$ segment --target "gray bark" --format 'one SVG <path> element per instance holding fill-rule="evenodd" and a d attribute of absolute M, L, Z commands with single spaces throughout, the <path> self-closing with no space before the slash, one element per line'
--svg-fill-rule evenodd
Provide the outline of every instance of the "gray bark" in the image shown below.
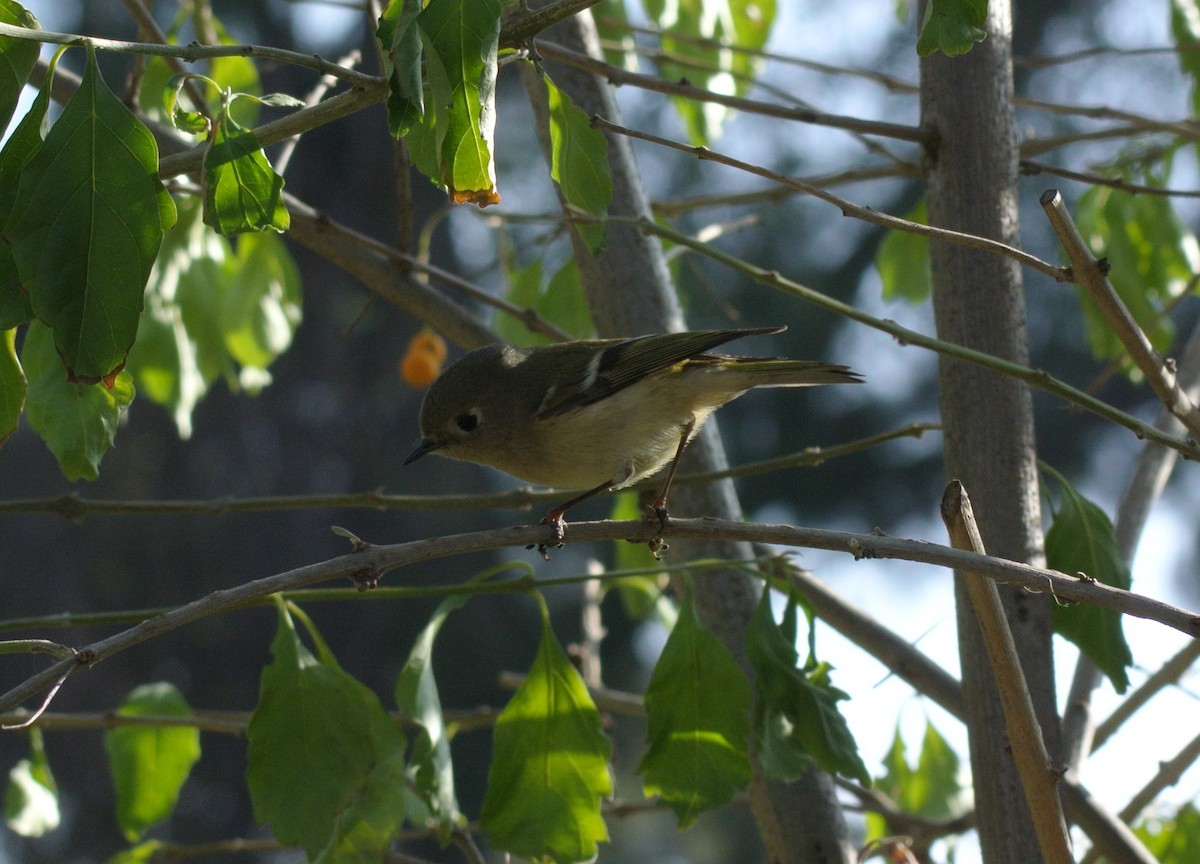
<path fill-rule="evenodd" d="M 1011 60 L 1011 10 L 1008 0 L 990 0 L 985 40 L 955 59 L 937 53 L 921 61 L 921 105 L 924 125 L 933 137 L 924 162 L 930 224 L 1015 244 L 1018 238 L 1017 195 L 1018 161 Z M 945 356 L 939 358 L 939 383 L 947 477 L 961 480 L 970 494 L 988 553 L 1038 565 L 1043 559 L 1032 406 L 1028 388 L 1020 382 Z M 978 627 L 958 576 L 956 590 L 960 647 L 979 836 L 986 864 L 1031 864 L 1041 859 L 1019 781 L 1005 741 L 1005 725 Z M 1020 363 L 1029 362 L 1021 271 L 1013 260 L 959 246 L 935 242 L 930 250 L 937 336 Z M 1059 758 L 1058 723 L 1055 706 L 1049 598 L 1002 588 L 1006 610 L 1051 758 Z"/>

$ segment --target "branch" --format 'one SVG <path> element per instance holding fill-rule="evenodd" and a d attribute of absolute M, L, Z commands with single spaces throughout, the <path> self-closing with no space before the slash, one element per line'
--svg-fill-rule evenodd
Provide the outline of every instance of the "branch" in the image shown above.
<path fill-rule="evenodd" d="M 313 54 L 308 54 L 267 46 L 241 44 L 227 45 L 204 45 L 197 43 L 185 45 L 172 45 L 153 42 L 136 42 L 26 28 L 0 23 L 0 35 L 44 43 L 81 46 L 90 45 L 99 50 L 120 54 L 170 57 L 192 62 L 200 60 L 233 56 L 263 58 L 308 68 L 323 75 L 329 75 L 360 87 L 370 87 L 383 83 L 383 79 L 347 68 Z"/>
<path fill-rule="evenodd" d="M 1066 822 L 1057 790 L 1057 777 L 1054 772 L 1000 597 L 994 581 L 978 578 L 971 572 L 959 571 L 964 575 L 973 610 L 982 634 L 999 694 L 1007 729 L 1007 735 L 1042 853 L 1048 864 L 1074 864 Z M 984 547 L 967 492 L 958 480 L 948 483 L 941 505 L 941 513 L 954 547 L 984 554 Z"/>
<path fill-rule="evenodd" d="M 1182 677 L 1194 664 L 1200 656 L 1200 640 L 1188 643 L 1118 704 L 1111 714 L 1096 726 L 1092 741 L 1092 752 L 1098 749 L 1115 734 L 1119 727 L 1155 695 L 1168 686 L 1178 683 Z"/>
<path fill-rule="evenodd" d="M 1173 361 L 1169 366 L 1154 348 L 1108 280 L 1104 263 L 1096 259 L 1079 232 L 1059 192 L 1053 189 L 1043 193 L 1040 202 L 1070 261 L 1074 278 L 1097 307 L 1148 383 L 1170 412 L 1183 423 L 1193 438 L 1200 438 L 1200 412 L 1177 381 Z"/>
<path fill-rule="evenodd" d="M 615 124 L 600 116 L 593 116 L 593 125 L 605 130 L 652 143 L 694 156 L 703 161 L 710 161 L 729 166 L 805 193 L 838 207 L 845 216 L 853 217 L 883 227 L 915 234 L 933 239 L 998 253 L 1045 274 L 1056 281 L 1071 281 L 1067 271 L 1008 244 L 971 234 L 918 223 L 888 214 L 854 203 L 814 185 L 717 152 L 705 147 L 686 144 L 645 132 Z"/>
<path fill-rule="evenodd" d="M 645 231 L 671 240 L 760 281 L 841 316 L 889 334 L 902 345 L 912 344 L 932 351 L 961 359 L 1016 378 L 1130 430 L 1138 437 L 1172 448 L 1188 459 L 1200 460 L 1200 444 L 1191 439 L 1169 434 L 1078 389 L 1058 380 L 1043 370 L 1033 369 L 957 344 L 940 340 L 902 326 L 891 320 L 876 318 L 854 307 L 784 277 L 777 272 L 759 267 L 709 246 L 695 238 L 654 221 L 609 217 L 608 222 L 629 222 L 639 224 Z"/>
<path fill-rule="evenodd" d="M 824 549 L 853 555 L 855 559 L 904 559 L 972 573 L 1039 593 L 1050 592 L 1058 601 L 1087 602 L 1166 625 L 1194 638 L 1200 636 L 1200 615 L 1157 600 L 1083 578 L 920 541 L 779 525 L 765 525 L 704 518 L 669 520 L 664 528 L 640 522 L 572 522 L 567 533 L 572 541 L 621 540 L 645 543 L 659 536 L 681 539 L 722 539 Z M 359 551 L 211 593 L 78 650 L 76 658 L 59 661 L 0 696 L 0 713 L 7 712 L 62 680 L 75 669 L 88 667 L 141 643 L 208 616 L 229 611 L 272 594 L 332 580 L 346 580 L 367 589 L 390 571 L 427 561 L 512 546 L 532 546 L 555 543 L 553 527 L 539 524 L 432 538 L 384 546 L 361 545 Z"/>
<path fill-rule="evenodd" d="M 249 512 L 326 509 L 409 510 L 450 510 L 503 508 L 527 511 L 537 504 L 553 505 L 563 498 L 562 490 L 519 487 L 503 492 L 486 495 L 477 494 L 413 495 L 387 494 L 377 490 L 329 495 L 271 496 L 239 498 L 229 496 L 209 499 L 141 500 L 108 500 L 81 496 L 76 492 L 44 498 L 0 501 L 0 515 L 41 514 L 57 516 L 77 523 L 90 516 L 187 514 L 224 515 Z M 901 438 L 918 438 L 941 427 L 933 423 L 912 423 L 889 431 L 839 444 L 822 447 L 807 447 L 789 454 L 743 464 L 720 471 L 681 475 L 675 479 L 673 486 L 700 484 L 728 477 L 741 477 L 793 468 L 815 466 Z M 653 478 L 644 485 L 649 489 L 658 481 Z"/>
<path fill-rule="evenodd" d="M 538 53 L 545 57 L 591 73 L 616 85 L 627 84 L 650 91 L 692 100 L 719 104 L 747 113 L 755 114 L 919 143 L 926 143 L 927 134 L 918 127 L 830 114 L 806 108 L 779 105 L 715 92 L 698 87 L 686 81 L 672 82 L 650 75 L 632 72 L 551 43 L 539 41 L 536 45 Z"/>
<path fill-rule="evenodd" d="M 505 19 L 499 41 L 499 49 L 523 47 L 543 31 L 554 25 L 598 4 L 602 0 L 556 0 L 539 8 L 531 9 L 524 2 L 518 7 L 524 10 Z"/>

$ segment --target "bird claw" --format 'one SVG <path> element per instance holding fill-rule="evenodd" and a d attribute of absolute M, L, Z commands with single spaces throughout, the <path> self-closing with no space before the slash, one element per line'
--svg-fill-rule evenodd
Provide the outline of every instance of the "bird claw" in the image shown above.
<path fill-rule="evenodd" d="M 552 530 L 552 538 L 550 542 L 536 544 L 537 551 L 544 561 L 550 561 L 548 549 L 552 546 L 557 549 L 564 548 L 565 523 L 561 515 L 550 513 L 539 524 L 550 526 Z M 534 544 L 530 544 L 527 549 L 534 549 Z"/>
<path fill-rule="evenodd" d="M 667 509 L 661 504 L 654 504 L 647 507 L 645 521 L 660 532 L 665 530 L 669 516 Z M 660 535 L 648 541 L 648 548 L 655 560 L 661 560 L 661 554 L 669 549 L 668 545 Z"/>

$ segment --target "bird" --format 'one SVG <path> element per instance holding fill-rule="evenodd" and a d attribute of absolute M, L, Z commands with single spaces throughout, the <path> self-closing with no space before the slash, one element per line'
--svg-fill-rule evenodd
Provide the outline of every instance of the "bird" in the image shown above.
<path fill-rule="evenodd" d="M 561 547 L 565 533 L 565 512 L 600 493 L 627 487 L 667 469 L 665 481 L 648 508 L 662 531 L 668 516 L 665 502 L 681 456 L 714 410 L 755 387 L 791 387 L 862 382 L 862 377 L 841 364 L 770 357 L 745 357 L 711 353 L 712 349 L 739 338 L 782 333 L 787 327 L 775 327 L 671 332 L 626 338 L 577 340 L 532 347 L 495 343 L 471 350 L 443 371 L 426 393 L 419 414 L 420 441 L 402 463 L 406 466 L 430 453 L 489 466 L 540 486 L 585 491 L 551 509 L 541 522 L 553 528 L 553 544 Z M 666 546 L 660 540 L 650 542 L 655 555 Z M 545 543 L 538 550 L 548 559 Z"/>

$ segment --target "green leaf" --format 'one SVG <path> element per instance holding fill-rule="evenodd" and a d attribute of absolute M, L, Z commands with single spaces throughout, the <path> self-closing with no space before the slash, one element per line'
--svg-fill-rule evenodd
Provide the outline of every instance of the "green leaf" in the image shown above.
<path fill-rule="evenodd" d="M 70 381 L 55 348 L 50 330 L 36 320 L 29 324 L 22 349 L 22 362 L 28 382 L 26 401 L 26 416 L 31 427 L 53 452 L 65 477 L 70 480 L 97 478 L 102 457 L 112 445 L 121 416 L 134 397 L 133 381 L 128 372 L 123 371 L 116 376 L 111 387 Z"/>
<path fill-rule="evenodd" d="M 968 52 L 975 43 L 983 41 L 987 34 L 983 29 L 987 15 L 987 0 L 928 0 L 917 43 L 917 51 L 920 56 L 927 56 L 939 50 L 949 57 L 954 57 Z"/>
<path fill-rule="evenodd" d="M 217 121 L 212 140 L 204 159 L 205 223 L 226 237 L 253 231 L 286 231 L 290 224 L 290 216 L 283 201 L 283 178 L 273 171 L 255 134 L 240 126 L 226 110 Z"/>
<path fill-rule="evenodd" d="M 509 273 L 509 289 L 505 299 L 517 307 L 532 310 L 544 319 L 577 338 L 588 338 L 594 331 L 590 313 L 575 258 L 569 258 L 551 278 L 545 288 L 542 288 L 543 260 L 536 257 L 530 264 Z M 497 331 L 503 339 L 517 345 L 528 346 L 551 343 L 550 337 L 530 330 L 523 322 L 509 315 L 499 315 L 496 322 Z"/>
<path fill-rule="evenodd" d="M 432 0 L 417 17 L 424 38 L 426 67 L 436 118 L 440 181 L 454 203 L 473 203 L 482 207 L 500 201 L 496 186 L 494 159 L 495 89 L 501 4 L 498 0 Z"/>
<path fill-rule="evenodd" d="M 40 53 L 40 42 L 0 35 L 0 133 L 6 129 L 15 109 L 21 92 L 27 81 Z M 41 29 L 38 20 L 16 0 L 0 0 L 0 23 L 33 29 Z"/>
<path fill-rule="evenodd" d="M 175 808 L 179 791 L 201 753 L 199 729 L 187 726 L 119 726 L 105 732 L 105 744 L 117 797 L 117 818 L 123 833 L 130 842 L 138 841 L 147 828 L 169 817 Z M 115 713 L 119 716 L 154 716 L 187 717 L 193 713 L 183 695 L 170 683 L 158 682 L 138 687 L 129 694 Z"/>
<path fill-rule="evenodd" d="M 1171 0 L 1171 12 L 1170 17 L 1171 29 L 1177 48 L 1176 54 L 1181 70 L 1192 79 L 1192 97 L 1193 113 L 1200 113 L 1200 4 L 1195 0 Z"/>
<path fill-rule="evenodd" d="M 420 29 L 417 24 L 417 17 L 421 10 L 421 0 L 390 0 L 382 13 L 376 33 L 380 48 L 389 89 L 387 104 L 388 130 L 396 138 L 404 137 L 412 127 L 420 122 L 425 113 L 422 68 L 422 42 Z"/>
<path fill-rule="evenodd" d="M 53 329 L 56 346 L 74 380 L 94 381 L 110 377 L 121 368 L 135 337 L 144 288 L 164 233 L 175 222 L 175 206 L 157 176 L 158 153 L 154 138 L 142 123 L 106 88 L 96 66 L 94 51 L 89 48 L 87 67 L 80 86 L 38 150 L 23 168 L 12 217 L 6 229 L 24 288 L 28 291 L 34 313 Z"/>
<path fill-rule="evenodd" d="M 726 647 L 697 620 L 690 594 L 680 603 L 679 616 L 653 672 L 645 696 L 649 747 L 637 770 L 645 776 L 645 795 L 660 795 L 675 812 L 681 829 L 689 827 L 702 811 L 726 804 L 751 778 L 748 747 L 751 692 L 747 679 Z"/>
<path fill-rule="evenodd" d="M 446 726 L 432 664 L 433 644 L 447 617 L 467 602 L 469 594 L 450 595 L 437 607 L 428 623 L 418 636 L 396 683 L 394 696 L 397 706 L 418 729 L 413 740 L 408 778 L 420 800 L 420 822 L 415 819 L 414 807 L 409 808 L 410 820 L 422 827 L 437 829 L 442 842 L 446 842 L 450 829 L 466 822 L 459 809 L 454 787 L 453 769 Z M 482 580 L 492 574 L 485 572 L 473 578 L 471 582 Z"/>
<path fill-rule="evenodd" d="M 158 840 L 151 839 L 121 851 L 106 860 L 105 864 L 153 864 L 164 844 Z"/>
<path fill-rule="evenodd" d="M 494 848 L 537 861 L 577 862 L 595 859 L 598 843 L 609 839 L 600 810 L 601 798 L 612 795 L 612 782 L 608 770 L 612 746 L 603 733 L 601 718 L 583 682 L 553 634 L 545 601 L 537 594 L 542 616 L 542 632 L 538 652 L 527 677 L 495 722 L 492 760 L 480 819 Z"/>
<path fill-rule="evenodd" d="M 794 779 L 815 764 L 829 773 L 839 773 L 869 784 L 869 775 L 858 753 L 856 743 L 844 719 L 837 710 L 837 702 L 849 697 L 830 684 L 828 665 L 812 663 L 803 671 L 797 668 L 798 656 L 795 646 L 795 601 L 790 599 L 782 624 L 776 624 L 771 611 L 770 591 L 764 590 L 762 599 L 749 624 L 747 635 L 747 655 L 756 675 L 757 692 L 754 714 L 754 732 L 759 745 L 759 758 L 768 776 L 786 780 Z"/>
<path fill-rule="evenodd" d="M 312 858 L 321 854 L 326 861 L 354 860 L 344 849 L 368 850 L 383 851 L 374 845 L 385 833 L 390 839 L 403 819 L 402 768 L 398 763 L 397 749 L 403 750 L 403 737 L 373 692 L 340 669 L 324 649 L 319 661 L 300 641 L 287 607 L 279 600 L 279 625 L 272 645 L 273 663 L 262 671 L 259 703 L 246 730 L 249 738 L 247 779 L 255 817 L 261 824 L 270 820 L 275 837 L 285 844 L 301 844 Z"/>
<path fill-rule="evenodd" d="M 5 823 L 12 832 L 24 837 L 40 837 L 57 828 L 61 820 L 57 787 L 51 772 L 40 728 L 34 727 L 30 729 L 31 754 L 29 758 L 20 760 L 10 771 L 5 797 Z"/>
<path fill-rule="evenodd" d="M 1060 474 L 1044 465 L 1042 469 L 1058 480 L 1062 490 L 1062 500 L 1045 538 L 1047 567 L 1070 574 L 1082 573 L 1102 583 L 1126 590 L 1130 589 L 1130 573 L 1118 554 L 1113 524 L 1101 509 L 1080 495 Z M 1129 684 L 1126 670 L 1134 661 L 1124 636 L 1121 613 L 1092 604 L 1064 605 L 1056 602 L 1052 611 L 1055 632 L 1072 642 L 1109 678 L 1118 693 L 1123 693 Z"/>
<path fill-rule="evenodd" d="M 4 442 L 16 429 L 24 406 L 27 388 L 25 375 L 17 358 L 15 348 L 15 327 L 0 332 L 0 443 Z"/>
<path fill-rule="evenodd" d="M 238 237 L 235 257 L 230 261 L 229 289 L 225 291 L 221 309 L 221 323 L 226 345 L 232 357 L 245 367 L 264 370 L 289 347 L 302 317 L 302 304 L 299 272 L 283 241 L 275 234 L 257 234 Z"/>
<path fill-rule="evenodd" d="M 1195 251 L 1196 237 L 1176 213 L 1170 200 L 1163 196 L 1135 195 L 1096 185 L 1083 194 L 1076 209 L 1076 220 L 1082 234 L 1091 248 L 1106 259 L 1109 269 L 1108 276 L 1115 290 L 1156 349 L 1164 352 L 1174 341 L 1174 328 L 1170 318 L 1161 311 L 1185 290 L 1194 271 L 1200 264 Z M 1122 358 L 1129 370 L 1133 370 L 1124 348 L 1092 301 L 1079 291 L 1090 345 L 1098 359 Z M 1157 178 L 1147 177 L 1147 182 L 1157 184 Z"/>
<path fill-rule="evenodd" d="M 897 726 L 892 746 L 884 761 L 886 773 L 876 784 L 876 788 L 888 795 L 905 812 L 921 816 L 931 820 L 945 820 L 961 815 L 963 791 L 960 781 L 960 763 L 957 755 L 933 725 L 927 720 L 921 749 L 916 767 L 910 767 L 906 757 L 905 746 Z"/>
<path fill-rule="evenodd" d="M 1172 818 L 1156 816 L 1136 827 L 1135 832 L 1155 859 L 1162 864 L 1191 864 L 1200 859 L 1200 811 L 1190 802 L 1181 806 Z"/>
<path fill-rule="evenodd" d="M 60 48 L 50 60 L 45 80 L 29 110 L 13 131 L 0 154 L 0 236 L 7 236 L 7 227 L 12 214 L 22 170 L 41 146 L 47 127 L 47 114 L 57 62 L 66 48 Z M 8 329 L 32 319 L 33 311 L 28 292 L 21 283 L 11 245 L 0 241 L 0 329 Z"/>
<path fill-rule="evenodd" d="M 601 219 L 606 215 L 613 189 L 607 156 L 608 146 L 605 136 L 592 126 L 589 117 L 575 105 L 566 94 L 545 77 L 548 96 L 550 134 L 552 157 L 551 176 L 558 184 L 568 204 L 589 215 Z M 591 224 L 580 222 L 574 226 L 593 254 L 599 254 L 604 244 L 604 223 Z"/>
<path fill-rule="evenodd" d="M 875 265 L 882 282 L 882 294 L 885 299 L 904 299 L 915 304 L 922 303 L 929 298 L 931 291 L 930 255 L 928 238 L 906 231 L 888 230 L 876 253 Z M 923 198 L 903 218 L 922 224 L 928 224 L 925 202 Z"/>
<path fill-rule="evenodd" d="M 313 860 L 313 864 L 366 864 L 384 860 L 394 838 L 401 828 L 406 808 L 406 786 L 407 780 L 405 759 L 406 739 L 399 725 L 380 708 L 370 710 L 374 763 L 349 807 L 338 815 L 334 823 L 330 842 Z"/>
<path fill-rule="evenodd" d="M 192 430 L 192 412 L 213 381 L 222 376 L 235 379 L 236 365 L 225 343 L 225 333 L 221 325 L 221 310 L 228 292 L 236 289 L 236 269 L 225 266 L 234 253 L 228 241 L 203 225 L 198 198 L 187 198 L 180 204 L 180 221 L 166 236 L 150 277 L 136 343 L 131 350 L 127 366 L 142 394 L 171 411 L 181 438 L 189 438 Z"/>
<path fill-rule="evenodd" d="M 189 80 L 199 83 L 212 83 L 207 77 L 196 73 L 179 73 L 171 76 L 165 83 L 162 90 L 162 108 L 167 120 L 178 129 L 195 134 L 203 134 L 209 130 L 209 119 L 198 111 L 185 109 L 180 101 L 180 95 Z M 160 68 L 169 69 L 163 61 Z"/>
<path fill-rule="evenodd" d="M 756 52 L 764 47 L 776 17 L 776 3 L 772 0 L 681 0 L 670 3 L 645 3 L 646 12 L 662 30 L 662 53 L 679 60 L 659 63 L 661 78 L 672 80 L 685 79 L 701 88 L 728 95 L 744 95 L 752 81 L 756 80 L 762 64 L 762 56 Z M 692 145 L 705 145 L 719 135 L 732 110 L 719 104 L 675 97 L 672 101 L 685 124 Z M 724 46 L 730 42 L 745 50 L 731 51 Z"/>

